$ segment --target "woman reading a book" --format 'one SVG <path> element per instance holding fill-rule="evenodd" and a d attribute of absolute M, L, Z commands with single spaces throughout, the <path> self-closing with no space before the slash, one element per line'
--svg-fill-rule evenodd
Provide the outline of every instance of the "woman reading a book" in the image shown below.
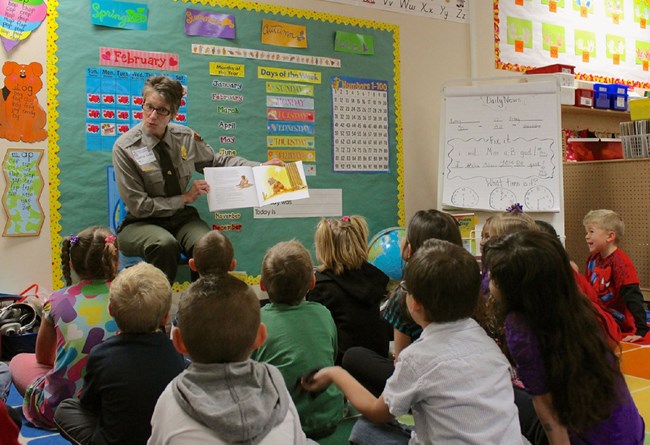
<path fill-rule="evenodd" d="M 209 184 L 202 179 L 191 182 L 193 171 L 203 173 L 204 167 L 243 166 L 254 166 L 260 164 L 237 156 L 228 156 L 217 153 L 194 131 L 188 127 L 172 123 L 180 107 L 184 89 L 179 82 L 164 76 L 153 76 L 148 79 L 143 89 L 143 121 L 118 138 L 113 147 L 113 164 L 119 193 L 127 208 L 127 214 L 118 230 L 118 242 L 123 253 L 128 256 L 140 256 L 163 271 L 171 283 L 174 283 L 180 252 L 191 258 L 193 244 L 211 229 L 200 217 L 196 209 L 189 205 L 209 191 Z M 283 165 L 283 161 L 272 159 L 264 164 Z"/>

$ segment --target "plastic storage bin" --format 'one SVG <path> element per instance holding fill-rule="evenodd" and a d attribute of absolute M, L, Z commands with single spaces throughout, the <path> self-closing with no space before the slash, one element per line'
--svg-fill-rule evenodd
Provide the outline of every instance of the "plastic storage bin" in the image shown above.
<path fill-rule="evenodd" d="M 594 91 L 594 105 L 593 103 L 594 108 L 609 109 L 611 104 L 610 101 L 610 95 L 606 92 Z"/>
<path fill-rule="evenodd" d="M 606 138 L 567 138 L 567 151 L 572 150 L 576 161 L 606 160 L 621 159 L 624 157 L 622 145 L 620 139 Z"/>
<path fill-rule="evenodd" d="M 528 74 L 533 74 L 554 73 L 563 73 L 574 74 L 575 66 L 570 65 L 558 64 L 552 64 L 554 65 L 549 65 L 536 68 L 530 69 L 525 72 Z"/>
<path fill-rule="evenodd" d="M 594 90 L 592 89 L 577 88 L 575 92 L 575 106 L 584 107 L 590 108 L 593 107 L 594 101 Z"/>
<path fill-rule="evenodd" d="M 632 158 L 641 158 L 648 157 L 649 150 L 650 144 L 650 135 L 645 134 L 643 135 L 639 135 L 621 136 L 621 139 L 623 147 L 623 154 L 625 159 Z"/>
<path fill-rule="evenodd" d="M 616 95 L 610 95 L 610 108 L 613 110 L 626 111 L 628 107 L 628 96 L 626 95 L 614 94 Z"/>

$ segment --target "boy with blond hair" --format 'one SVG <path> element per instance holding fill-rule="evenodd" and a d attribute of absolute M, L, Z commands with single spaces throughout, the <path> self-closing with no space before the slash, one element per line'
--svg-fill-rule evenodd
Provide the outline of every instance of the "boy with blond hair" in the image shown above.
<path fill-rule="evenodd" d="M 294 387 L 302 375 L 313 369 L 334 365 L 337 345 L 336 326 L 328 309 L 319 303 L 305 301 L 305 295 L 314 285 L 315 279 L 312 260 L 308 251 L 299 241 L 293 240 L 285 242 L 280 242 L 268 250 L 263 260 L 260 285 L 261 289 L 267 292 L 271 303 L 261 309 L 261 318 L 268 330 L 268 337 L 266 342 L 251 355 L 254 360 L 270 363 L 278 368 L 282 374 L 287 387 Z M 332 386 L 314 398 L 303 391 L 293 390 L 291 395 L 299 414 L 303 431 L 311 438 L 315 439 L 329 435 L 335 430 L 343 415 L 344 402 L 343 395 L 336 387 Z"/>
<path fill-rule="evenodd" d="M 301 429 L 299 417 L 280 372 L 274 366 L 253 361 L 249 358 L 252 351 L 263 344 L 267 336 L 266 326 L 260 322 L 259 302 L 253 290 L 244 282 L 227 274 L 202 276 L 189 287 L 179 305 L 178 328 L 172 331 L 173 342 L 178 351 L 191 356 L 192 364 L 169 384 L 158 400 L 151 422 L 152 434 L 148 443 L 152 445 L 209 443 L 215 445 L 237 443 L 254 443 L 258 445 L 271 445 L 282 444 L 301 445 L 307 442 Z"/>
<path fill-rule="evenodd" d="M 616 212 L 606 209 L 599 209 L 588 212 L 582 221 L 586 231 L 585 237 L 590 253 L 586 263 L 585 276 L 594 288 L 598 297 L 598 302 L 619 324 L 623 337 L 623 341 L 635 342 L 643 339 L 648 331 L 648 327 L 646 323 L 646 314 L 643 304 L 644 299 L 639 286 L 639 280 L 634 265 L 628 256 L 618 245 L 624 234 L 624 224 L 621 218 Z"/>
<path fill-rule="evenodd" d="M 169 283 L 164 273 L 152 265 L 142 262 L 119 273 L 110 286 L 109 311 L 114 318 L 120 332 L 94 348 L 89 355 L 84 382 L 79 399 L 67 399 L 61 403 L 55 414 L 55 422 L 62 435 L 73 443 L 84 444 L 145 444 L 151 432 L 150 419 L 157 399 L 169 382 L 184 369 L 184 359 L 175 350 L 170 340 L 159 328 L 169 316 L 172 295 Z"/>

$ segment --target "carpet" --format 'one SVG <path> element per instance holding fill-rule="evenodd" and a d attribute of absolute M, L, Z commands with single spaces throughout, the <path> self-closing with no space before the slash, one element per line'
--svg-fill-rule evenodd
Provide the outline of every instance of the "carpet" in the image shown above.
<path fill-rule="evenodd" d="M 19 442 L 25 445 L 69 445 L 69 442 L 61 437 L 57 432 L 35 428 L 23 418 L 23 424 L 20 431 Z M 22 406 L 22 398 L 13 385 L 12 384 L 6 405 L 14 407 L 20 410 Z"/>
<path fill-rule="evenodd" d="M 646 421 L 646 436 L 645 445 L 650 445 L 650 345 L 627 343 L 621 343 L 621 367 L 631 393 L 642 416 Z M 66 445 L 70 443 L 64 439 L 56 432 L 35 428 L 23 420 L 23 424 L 20 434 L 19 443 L 26 445 Z M 331 435 L 318 441 L 319 445 L 347 445 L 349 435 L 357 417 L 352 416 L 343 420 L 335 432 Z M 22 404 L 22 398 L 12 385 L 7 404 L 11 406 L 20 408 Z"/>

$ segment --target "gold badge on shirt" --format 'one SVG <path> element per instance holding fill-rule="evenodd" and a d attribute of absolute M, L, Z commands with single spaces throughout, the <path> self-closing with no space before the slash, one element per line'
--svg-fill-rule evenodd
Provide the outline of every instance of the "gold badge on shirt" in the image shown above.
<path fill-rule="evenodd" d="M 187 150 L 185 146 L 183 144 L 181 147 L 181 156 L 182 160 L 187 160 Z"/>

